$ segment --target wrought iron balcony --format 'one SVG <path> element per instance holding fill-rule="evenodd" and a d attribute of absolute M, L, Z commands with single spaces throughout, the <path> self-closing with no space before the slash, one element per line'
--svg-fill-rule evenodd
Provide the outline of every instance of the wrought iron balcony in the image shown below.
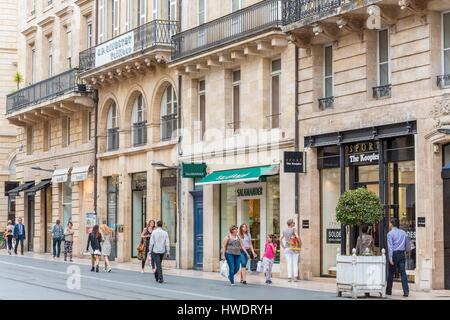
<path fill-rule="evenodd" d="M 437 76 L 437 86 L 441 88 L 442 90 L 442 88 L 450 86 L 450 74 L 443 74 L 445 75 L 441 75 Z"/>
<path fill-rule="evenodd" d="M 38 104 L 46 100 L 60 96 L 70 92 L 77 92 L 82 93 L 91 91 L 90 87 L 83 84 L 78 80 L 78 69 L 72 69 L 47 79 L 28 86 L 8 95 L 6 100 L 6 113 L 10 114 L 29 106 Z"/>
<path fill-rule="evenodd" d="M 334 10 L 341 6 L 345 3 L 352 2 L 349 0 L 283 0 L 283 25 L 287 25 L 313 16 L 330 14 Z"/>
<path fill-rule="evenodd" d="M 145 145 L 147 142 L 147 121 L 141 121 L 143 122 L 138 122 L 133 124 L 133 146 L 135 147 Z"/>
<path fill-rule="evenodd" d="M 218 47 L 241 40 L 245 38 L 259 34 L 281 26 L 281 14 L 282 0 L 265 0 L 232 13 L 194 28 L 176 34 L 172 37 L 173 45 L 172 60 L 184 58 L 204 51 L 213 48 Z"/>
<path fill-rule="evenodd" d="M 108 129 L 107 136 L 107 151 L 111 151 L 118 150 L 119 146 L 119 128 L 115 127 L 117 128 L 112 128 Z"/>
<path fill-rule="evenodd" d="M 141 52 L 147 49 L 166 46 L 170 51 L 171 47 L 171 39 L 174 34 L 178 32 L 178 22 L 166 20 L 153 20 L 126 33 L 115 37 L 96 46 L 83 51 L 79 54 L 80 68 L 80 72 L 85 72 L 105 64 L 105 61 L 95 60 L 100 51 L 110 56 L 106 59 L 107 64 L 130 56 L 135 53 Z"/>
<path fill-rule="evenodd" d="M 172 139 L 173 133 L 177 128 L 177 114 L 168 114 L 170 115 L 165 115 L 161 117 L 161 141 L 165 141 L 170 140 Z"/>
<path fill-rule="evenodd" d="M 386 85 L 374 87 L 373 88 L 373 97 L 376 99 L 387 98 L 391 97 L 391 91 L 392 85 L 390 84 Z"/>
<path fill-rule="evenodd" d="M 318 100 L 319 104 L 319 108 L 322 110 L 328 109 L 333 107 L 334 101 L 334 97 L 332 96 L 330 97 L 322 98 Z"/>

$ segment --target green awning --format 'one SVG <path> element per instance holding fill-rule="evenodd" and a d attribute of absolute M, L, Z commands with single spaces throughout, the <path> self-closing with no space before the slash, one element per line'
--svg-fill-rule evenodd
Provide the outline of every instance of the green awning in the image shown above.
<path fill-rule="evenodd" d="M 275 175 L 279 173 L 279 165 L 266 165 L 268 166 L 263 166 L 246 168 L 226 170 L 216 171 L 212 172 L 201 180 L 196 183 L 196 185 L 221 184 L 222 183 L 249 182 L 256 182 L 260 180 L 261 176 L 266 176 Z"/>

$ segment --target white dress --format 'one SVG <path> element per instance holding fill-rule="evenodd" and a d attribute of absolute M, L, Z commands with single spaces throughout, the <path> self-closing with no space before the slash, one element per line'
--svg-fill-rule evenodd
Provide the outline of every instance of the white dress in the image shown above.
<path fill-rule="evenodd" d="M 111 252 L 111 234 L 105 234 L 103 235 L 102 248 L 102 255 L 105 256 L 110 256 Z"/>

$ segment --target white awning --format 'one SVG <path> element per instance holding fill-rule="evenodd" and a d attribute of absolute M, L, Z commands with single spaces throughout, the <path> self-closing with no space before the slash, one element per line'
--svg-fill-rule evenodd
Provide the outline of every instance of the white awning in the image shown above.
<path fill-rule="evenodd" d="M 67 182 L 69 173 L 71 168 L 65 168 L 63 169 L 56 169 L 53 174 L 52 179 L 52 183 L 62 183 Z"/>
<path fill-rule="evenodd" d="M 73 182 L 77 182 L 86 180 L 90 169 L 91 167 L 89 164 L 88 166 L 76 167 L 74 167 L 71 173 L 71 181 Z"/>

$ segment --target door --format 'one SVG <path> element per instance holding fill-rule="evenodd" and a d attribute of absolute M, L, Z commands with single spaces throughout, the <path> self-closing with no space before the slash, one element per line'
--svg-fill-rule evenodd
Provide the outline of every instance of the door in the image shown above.
<path fill-rule="evenodd" d="M 26 236 L 27 250 L 29 251 L 33 251 L 34 228 L 34 206 L 35 202 L 34 200 L 34 196 L 27 196 L 27 231 Z"/>
<path fill-rule="evenodd" d="M 194 196 L 194 269 L 202 269 L 203 265 L 203 197 L 202 193 Z"/>
<path fill-rule="evenodd" d="M 261 241 L 264 239 L 262 234 L 261 221 L 261 199 L 247 199 L 242 201 L 242 219 L 243 223 L 247 223 L 251 236 L 252 240 L 252 244 L 255 252 L 258 257 L 260 256 L 261 248 Z"/>
<path fill-rule="evenodd" d="M 443 178 L 443 191 L 444 193 L 443 198 L 444 204 L 443 202 L 444 212 L 444 267 L 445 285 L 445 289 L 450 290 L 450 167 L 446 170 L 444 170 L 442 174 Z"/>
<path fill-rule="evenodd" d="M 117 195 L 117 191 L 114 190 L 113 192 L 108 191 L 107 214 L 107 224 L 113 231 L 113 237 L 111 245 L 111 253 L 109 257 L 113 262 L 117 256 L 117 199 L 118 199 Z"/>
<path fill-rule="evenodd" d="M 44 195 L 44 207 L 45 213 L 44 211 L 45 223 L 45 252 L 47 253 L 51 253 L 52 246 L 51 243 L 52 216 L 52 187 L 48 187 L 43 190 L 42 194 Z"/>
<path fill-rule="evenodd" d="M 137 257 L 137 248 L 140 243 L 141 239 L 141 234 L 145 224 L 146 218 L 146 198 L 145 191 L 138 191 L 136 190 L 132 192 L 132 256 L 133 258 Z"/>

